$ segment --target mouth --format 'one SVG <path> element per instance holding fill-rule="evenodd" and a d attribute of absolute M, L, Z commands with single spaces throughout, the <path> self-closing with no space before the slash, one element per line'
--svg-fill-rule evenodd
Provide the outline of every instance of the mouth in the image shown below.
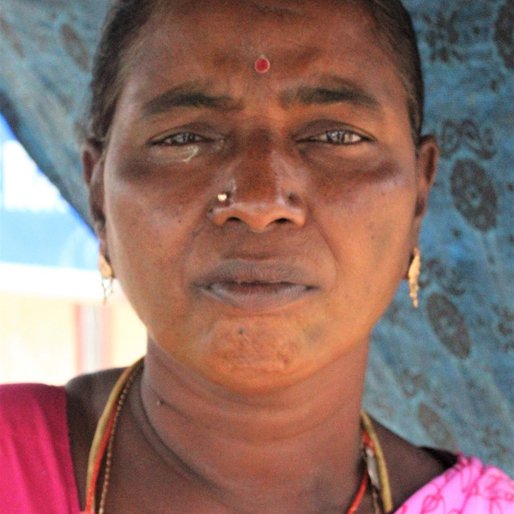
<path fill-rule="evenodd" d="M 305 278 L 308 274 L 303 269 L 289 266 L 236 261 L 236 262 L 225 263 L 203 278 L 196 286 L 203 293 L 215 300 L 246 311 L 255 312 L 263 312 L 275 310 L 303 299 L 313 293 L 318 287 L 305 282 Z"/>

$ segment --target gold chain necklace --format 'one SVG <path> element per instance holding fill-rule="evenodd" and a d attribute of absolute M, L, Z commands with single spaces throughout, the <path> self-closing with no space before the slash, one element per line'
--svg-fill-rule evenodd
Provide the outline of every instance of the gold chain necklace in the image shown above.
<path fill-rule="evenodd" d="M 131 387 L 138 373 L 142 368 L 144 359 L 140 359 L 121 374 L 110 394 L 103 412 L 98 422 L 90 452 L 88 463 L 86 493 L 86 509 L 80 514 L 105 514 L 105 505 L 111 476 L 114 441 L 120 415 Z M 365 472 L 357 492 L 346 514 L 355 514 L 363 498 L 368 480 L 371 486 L 374 514 L 383 514 L 391 511 L 393 506 L 387 467 L 384 455 L 379 441 L 370 418 L 365 412 L 361 412 L 362 438 L 362 454 L 365 467 Z M 103 479 L 98 511 L 96 509 L 96 491 L 101 468 L 105 459 Z"/>
<path fill-rule="evenodd" d="M 143 366 L 143 357 L 124 370 L 116 382 L 109 396 L 96 428 L 88 459 L 86 491 L 86 505 L 81 514 L 104 514 L 104 509 L 109 483 L 112 464 L 112 451 L 118 420 L 130 388 L 138 372 Z M 106 460 L 100 505 L 100 509 L 96 512 L 96 494 L 97 484 L 104 456 Z"/>

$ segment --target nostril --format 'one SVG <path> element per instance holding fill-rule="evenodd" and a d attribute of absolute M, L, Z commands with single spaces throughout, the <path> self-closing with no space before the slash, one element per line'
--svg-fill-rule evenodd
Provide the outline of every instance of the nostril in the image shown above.
<path fill-rule="evenodd" d="M 254 194 L 250 195 L 248 191 L 239 191 L 235 194 L 230 195 L 230 201 L 220 202 L 221 198 L 216 198 L 216 202 L 211 208 L 209 216 L 216 225 L 221 226 L 226 223 L 234 226 L 238 223 L 245 223 L 252 231 L 261 231 L 273 225 L 278 226 L 293 224 L 299 226 L 304 226 L 306 213 L 305 206 L 300 196 L 295 192 L 284 193 L 267 198 L 256 198 Z"/>

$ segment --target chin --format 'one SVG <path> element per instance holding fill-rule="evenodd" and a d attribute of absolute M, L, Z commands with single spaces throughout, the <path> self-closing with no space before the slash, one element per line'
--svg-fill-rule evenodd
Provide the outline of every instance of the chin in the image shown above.
<path fill-rule="evenodd" d="M 283 384 L 296 375 L 300 366 L 302 342 L 283 337 L 288 331 L 277 332 L 268 329 L 262 324 L 255 324 L 251 326 L 217 327 L 202 343 L 203 367 L 211 378 L 215 382 L 248 392 L 252 390 L 258 391 L 271 388 L 275 385 Z"/>

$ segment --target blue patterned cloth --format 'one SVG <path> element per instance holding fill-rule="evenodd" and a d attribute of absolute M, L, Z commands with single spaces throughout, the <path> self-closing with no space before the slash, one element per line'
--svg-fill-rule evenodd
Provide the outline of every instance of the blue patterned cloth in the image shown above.
<path fill-rule="evenodd" d="M 426 88 L 426 131 L 436 134 L 442 151 L 439 173 L 422 233 L 421 247 L 424 261 L 420 312 L 411 310 L 406 290 L 402 289 L 386 315 L 375 331 L 366 402 L 369 409 L 396 430 L 417 442 L 478 453 L 484 460 L 494 462 L 513 473 L 514 467 L 514 178 L 514 0 L 472 2 L 461 0 L 451 2 L 411 0 L 404 2 L 414 16 L 424 65 Z"/>
<path fill-rule="evenodd" d="M 405 0 L 418 30 L 425 71 L 427 96 L 426 131 L 436 133 L 443 151 L 440 169 L 422 234 L 423 263 L 421 303 L 419 311 L 412 310 L 404 285 L 375 332 L 365 402 L 368 409 L 388 425 L 414 442 L 464 450 L 514 473 L 514 294 L 513 174 L 514 162 L 514 0 L 445 0 Z M 0 0 L 0 110 L 7 116 L 16 133 L 43 170 L 85 217 L 88 204 L 81 180 L 74 132 L 83 108 L 92 52 L 105 9 L 105 1 Z"/>

